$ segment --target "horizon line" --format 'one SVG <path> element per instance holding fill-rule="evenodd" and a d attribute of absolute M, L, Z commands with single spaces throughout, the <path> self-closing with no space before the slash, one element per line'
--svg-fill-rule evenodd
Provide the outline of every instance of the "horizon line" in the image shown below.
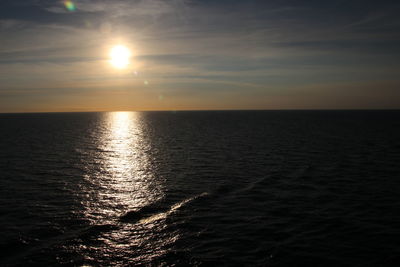
<path fill-rule="evenodd" d="M 108 110 L 78 111 L 27 111 L 29 112 L 24 111 L 18 112 L 20 111 L 14 112 L 0 112 L 0 114 L 40 114 L 63 113 L 101 113 L 124 112 L 203 112 L 207 112 L 230 111 L 400 111 L 400 108 L 349 108 L 345 109 L 186 109 L 172 110 L 174 109 L 166 110 L 116 110 L 112 111 Z"/>

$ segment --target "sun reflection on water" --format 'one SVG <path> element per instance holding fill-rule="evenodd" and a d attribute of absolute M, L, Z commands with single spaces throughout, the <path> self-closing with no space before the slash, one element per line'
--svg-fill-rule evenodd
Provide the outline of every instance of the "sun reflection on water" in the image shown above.
<path fill-rule="evenodd" d="M 114 112 L 104 114 L 105 118 L 100 131 L 101 135 L 99 140 L 97 158 L 99 166 L 95 172 L 89 178 L 91 183 L 95 185 L 96 190 L 91 192 L 97 197 L 85 205 L 87 209 L 86 213 L 89 218 L 98 222 L 106 222 L 115 221 L 120 216 L 128 211 L 142 207 L 158 200 L 163 197 L 161 181 L 155 177 L 152 171 L 148 153 L 150 149 L 143 130 L 143 123 L 140 113 L 128 112 Z"/>
<path fill-rule="evenodd" d="M 94 234 L 89 238 L 94 242 L 82 249 L 81 254 L 88 264 L 104 261 L 131 265 L 148 263 L 167 254 L 170 246 L 181 236 L 177 230 L 170 230 L 166 217 L 186 202 L 173 206 L 164 213 L 160 214 L 156 213 L 135 222 L 124 222 L 121 218 L 130 211 L 135 212 L 160 200 L 165 198 L 165 182 L 162 177 L 157 176 L 155 169 L 157 159 L 154 155 L 154 146 L 149 135 L 145 117 L 142 113 L 126 112 L 102 113 L 100 123 L 93 127 L 93 131 L 89 140 L 95 140 L 86 150 L 90 162 L 86 177 L 87 185 L 82 191 L 87 194 L 82 203 L 84 215 L 94 227 Z M 89 240 L 83 243 L 88 244 Z"/>

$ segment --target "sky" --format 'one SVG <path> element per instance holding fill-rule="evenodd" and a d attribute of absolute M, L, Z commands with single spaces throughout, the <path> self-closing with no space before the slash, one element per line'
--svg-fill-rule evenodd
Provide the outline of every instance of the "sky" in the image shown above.
<path fill-rule="evenodd" d="M 62 1 L 54 0 L 0 0 L 0 112 L 58 112 L 81 111 L 265 109 L 400 109 L 400 1 L 340 0 L 246 0 L 88 0 Z M 114 45 L 125 45 L 131 52 L 130 65 L 124 69 L 117 69 L 110 64 L 109 53 Z"/>

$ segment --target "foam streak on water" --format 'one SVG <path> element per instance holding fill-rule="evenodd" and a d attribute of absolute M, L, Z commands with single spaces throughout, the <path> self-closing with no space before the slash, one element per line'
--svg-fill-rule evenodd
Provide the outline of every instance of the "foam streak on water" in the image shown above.
<path fill-rule="evenodd" d="M 207 191 L 202 193 L 193 197 L 191 197 L 175 204 L 171 206 L 169 210 L 152 215 L 150 217 L 144 218 L 139 221 L 139 223 L 145 224 L 150 223 L 163 219 L 167 218 L 167 217 L 175 212 L 183 206 L 192 201 L 200 197 L 208 195 Z"/>
<path fill-rule="evenodd" d="M 400 215 L 398 209 L 400 202 L 400 166 L 400 111 L 223 111 L 217 112 L 147 112 L 24 114 L 0 114 L 0 266 L 55 265 L 81 266 L 183 265 L 314 266 L 399 266 Z"/>

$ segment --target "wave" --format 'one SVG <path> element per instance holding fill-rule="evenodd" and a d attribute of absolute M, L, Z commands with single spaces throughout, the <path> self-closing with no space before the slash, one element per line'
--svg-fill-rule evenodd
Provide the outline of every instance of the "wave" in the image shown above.
<path fill-rule="evenodd" d="M 202 193 L 194 196 L 183 200 L 179 202 L 167 207 L 163 206 L 163 202 L 157 202 L 150 205 L 144 207 L 136 211 L 130 211 L 124 215 L 120 217 L 120 221 L 123 222 L 135 223 L 144 224 L 153 222 L 158 220 L 163 219 L 174 213 L 182 207 L 190 202 L 202 197 L 209 195 L 206 191 Z"/>

